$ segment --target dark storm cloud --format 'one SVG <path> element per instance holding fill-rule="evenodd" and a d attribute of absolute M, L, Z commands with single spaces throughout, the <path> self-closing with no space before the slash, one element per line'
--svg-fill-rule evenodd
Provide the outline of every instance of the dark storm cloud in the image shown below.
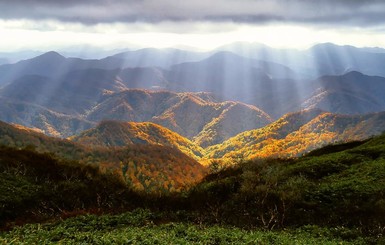
<path fill-rule="evenodd" d="M 385 23 L 385 1 L 379 0 L 325 0 L 321 1 L 309 0 L 194 0 L 187 1 L 175 0 L 49 0 L 0 0 L 0 19 L 54 19 L 66 22 L 78 22 L 86 24 L 91 24 L 117 22 L 132 22 L 141 21 L 145 22 L 178 21 L 227 21 L 251 23 L 262 23 L 274 21 L 281 22 L 331 24 L 359 26 L 373 26 Z"/>

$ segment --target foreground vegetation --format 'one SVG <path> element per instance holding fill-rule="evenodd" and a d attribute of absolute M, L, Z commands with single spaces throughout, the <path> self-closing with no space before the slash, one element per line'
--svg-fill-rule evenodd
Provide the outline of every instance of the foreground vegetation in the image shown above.
<path fill-rule="evenodd" d="M 190 193 L 189 197 L 195 208 L 204 211 L 202 217 L 206 220 L 214 220 L 238 226 L 256 226 L 271 229 L 306 225 L 313 224 L 330 227 L 342 226 L 349 227 L 358 227 L 368 234 L 383 234 L 385 227 L 385 135 L 367 141 L 331 146 L 318 150 L 298 159 L 264 159 L 243 163 L 207 176 L 204 181 L 195 187 Z"/>
<path fill-rule="evenodd" d="M 216 169 L 198 184 L 183 192 L 154 194 L 134 191 L 119 173 L 100 171 L 98 167 L 56 158 L 54 155 L 37 153 L 32 149 L 0 148 L 0 226 L 9 231 L 0 235 L 6 244 L 10 241 L 32 243 L 39 241 L 49 241 L 103 243 L 103 239 L 120 243 L 192 243 L 200 241 L 204 244 L 239 243 L 291 244 L 293 240 L 300 244 L 335 244 L 342 241 L 360 244 L 372 244 L 384 242 L 385 218 L 385 134 L 370 140 L 330 146 L 314 151 L 303 157 L 296 159 L 258 159 L 220 170 Z M 43 225 L 33 224 L 15 228 L 19 224 L 53 221 L 55 222 Z"/>
<path fill-rule="evenodd" d="M 101 216 L 89 215 L 72 218 L 63 221 L 41 225 L 37 224 L 26 225 L 15 229 L 7 233 L 0 234 L 0 243 L 25 244 L 48 244 L 53 243 L 76 244 L 169 244 L 304 244 L 308 245 L 313 244 L 363 244 L 374 243 L 376 239 L 370 238 L 363 238 L 358 236 L 356 231 L 347 229 L 342 227 L 334 229 L 324 229 L 314 226 L 307 226 L 299 229 L 275 231 L 257 230 L 244 230 L 232 227 L 213 225 L 209 226 L 203 225 L 197 225 L 186 222 L 162 222 L 162 214 L 157 213 L 153 213 L 147 210 L 139 209 L 132 212 L 118 215 L 107 215 Z"/>

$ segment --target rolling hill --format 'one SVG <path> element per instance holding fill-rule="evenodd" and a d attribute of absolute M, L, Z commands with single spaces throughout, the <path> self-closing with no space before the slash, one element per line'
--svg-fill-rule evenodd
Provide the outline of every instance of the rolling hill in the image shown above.
<path fill-rule="evenodd" d="M 373 112 L 385 111 L 385 78 L 376 76 L 368 76 L 358 72 L 353 71 L 340 76 L 325 76 L 321 77 L 314 82 L 317 87 L 311 97 L 302 103 L 302 108 L 317 108 L 334 113 L 349 114 L 363 114 Z"/>
<path fill-rule="evenodd" d="M 90 69 L 72 70 L 66 73 L 51 77 L 33 74 L 21 76 L 0 90 L 0 96 L 8 99 L 40 105 L 54 111 L 74 116 L 82 115 L 99 101 L 105 93 L 120 92 L 129 88 L 141 88 L 164 87 L 166 83 L 159 73 L 159 70 L 155 68 L 132 68 L 109 70 L 89 68 Z"/>
<path fill-rule="evenodd" d="M 211 93 L 177 93 L 164 91 L 128 90 L 123 92 L 106 95 L 102 101 L 90 111 L 86 118 L 87 120 L 95 122 L 108 119 L 116 120 L 140 122 L 149 121 L 163 126 L 181 135 L 197 142 L 203 146 L 209 145 L 235 135 L 240 132 L 254 128 L 262 127 L 273 121 L 267 114 L 255 107 L 238 102 L 217 102 Z M 239 120 L 239 116 L 245 116 L 248 121 Z"/>
<path fill-rule="evenodd" d="M 70 138 L 71 141 L 79 143 L 83 145 L 98 147 L 103 147 L 124 146 L 136 144 L 153 145 L 160 145 L 178 149 L 187 155 L 198 160 L 203 156 L 204 150 L 189 140 L 163 127 L 153 123 L 147 122 L 129 122 L 107 121 L 102 121 L 96 127 L 83 132 L 80 134 Z"/>
<path fill-rule="evenodd" d="M 276 121 L 262 128 L 241 133 L 236 136 L 231 138 L 220 144 L 212 146 L 206 149 L 208 159 L 230 159 L 238 161 L 257 158 L 272 157 L 290 157 L 299 156 L 309 151 L 332 143 L 366 139 L 374 135 L 378 135 L 385 131 L 385 112 L 362 115 L 346 115 L 334 114 L 316 109 L 312 109 L 288 114 Z"/>
<path fill-rule="evenodd" d="M 0 97 L 0 112 L 1 118 L 4 122 L 20 124 L 29 127 L 37 128 L 47 135 L 58 137 L 64 137 L 79 133 L 96 125 L 96 124 L 81 117 L 60 113 L 35 104 L 18 101 Z"/>
<path fill-rule="evenodd" d="M 221 143 L 225 140 L 242 132 L 265 126 L 267 123 L 272 121 L 270 117 L 257 108 L 253 106 L 242 103 L 232 102 L 223 103 L 225 108 L 218 117 L 214 119 L 206 125 L 200 133 L 194 137 L 194 142 L 195 142 L 203 147 L 207 147 L 213 145 Z"/>
<path fill-rule="evenodd" d="M 55 158 L 59 158 L 68 161 L 76 161 L 82 164 L 89 164 L 98 168 L 103 172 L 113 172 L 134 189 L 147 192 L 155 192 L 160 193 L 172 191 L 179 191 L 183 189 L 187 186 L 200 180 L 203 176 L 206 170 L 201 164 L 175 147 L 171 147 L 166 145 L 152 144 L 131 144 L 123 146 L 109 147 L 100 146 L 95 147 L 66 140 L 47 136 L 35 130 L 20 126 L 0 122 L 0 145 L 11 147 L 31 149 L 39 153 L 46 153 L 50 154 Z M 167 134 L 171 132 L 164 130 Z"/>
<path fill-rule="evenodd" d="M 93 84 L 83 89 L 87 95 L 80 96 L 80 88 L 76 89 L 79 93 L 67 97 L 65 91 L 58 90 L 56 95 L 50 96 L 50 100 L 46 100 L 39 92 L 41 88 L 36 85 L 31 85 L 31 89 L 23 90 L 24 84 L 15 83 L 4 88 L 0 94 L 7 94 L 8 97 L 0 97 L 3 102 L 0 106 L 0 118 L 9 123 L 16 123 L 31 127 L 41 128 L 48 135 L 64 137 L 68 137 L 95 126 L 99 122 L 103 120 L 112 120 L 142 122 L 150 121 L 159 124 L 192 140 L 197 136 L 201 137 L 208 133 L 212 134 L 206 141 L 200 140 L 204 146 L 222 141 L 243 131 L 264 126 L 273 121 L 268 115 L 254 106 L 250 106 L 239 102 L 218 102 L 211 93 L 179 93 L 164 91 L 156 91 L 133 89 L 116 92 L 106 92 L 96 95 L 97 87 L 91 92 Z M 238 120 L 237 116 L 247 116 L 248 122 Z M 11 96 L 14 90 L 17 96 Z M 40 100 L 41 105 L 37 104 Z"/>

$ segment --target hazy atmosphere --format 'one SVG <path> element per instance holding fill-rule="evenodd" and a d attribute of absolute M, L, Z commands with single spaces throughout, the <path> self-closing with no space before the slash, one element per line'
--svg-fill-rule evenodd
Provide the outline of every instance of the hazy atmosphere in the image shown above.
<path fill-rule="evenodd" d="M 0 0 L 0 52 L 30 49 L 37 50 L 66 49 L 92 46 L 104 49 L 114 49 L 152 47 L 178 47 L 208 50 L 224 44 L 240 41 L 263 43 L 276 48 L 307 48 L 317 43 L 330 42 L 342 45 L 369 46 L 383 47 L 385 42 L 385 2 L 378 0 L 366 0 L 362 1 L 352 0 L 318 1 L 294 0 L 243 0 L 239 1 L 225 0 L 204 1 L 136 0 L 59 1 L 35 0 L 29 1 L 15 0 L 11 1 Z"/>

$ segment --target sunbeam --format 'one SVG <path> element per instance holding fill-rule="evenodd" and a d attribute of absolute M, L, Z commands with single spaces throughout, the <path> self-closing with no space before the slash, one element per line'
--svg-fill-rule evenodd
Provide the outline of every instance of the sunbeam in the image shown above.
<path fill-rule="evenodd" d="M 49 0 L 0 0 L 0 244 L 84 244 L 272 244 L 385 244 L 385 1 L 377 0 L 238 0 L 186 1 L 164 0 Z"/>

